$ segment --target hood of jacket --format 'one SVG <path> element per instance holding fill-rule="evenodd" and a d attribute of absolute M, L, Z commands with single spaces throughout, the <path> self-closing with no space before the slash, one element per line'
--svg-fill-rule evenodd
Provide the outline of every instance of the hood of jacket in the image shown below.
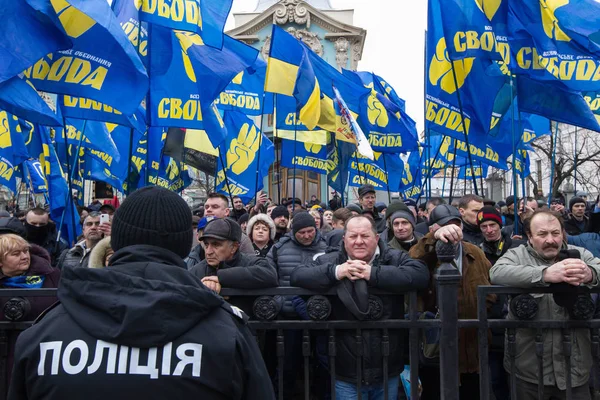
<path fill-rule="evenodd" d="M 27 275 L 47 275 L 53 272 L 56 269 L 52 267 L 50 255 L 48 253 L 44 248 L 35 244 L 31 243 L 30 246 L 30 266 Z"/>
<path fill-rule="evenodd" d="M 270 237 L 271 241 L 275 241 L 276 229 L 275 225 L 273 221 L 268 215 L 264 214 L 258 214 L 250 218 L 247 226 L 246 233 L 248 237 L 252 240 L 252 230 L 255 224 L 259 221 L 263 222 L 268 225 L 270 233 Z"/>
<path fill-rule="evenodd" d="M 65 269 L 58 292 L 58 297 L 68 314 L 87 332 L 92 336 L 109 342 L 145 348 L 164 345 L 188 331 L 222 304 L 223 300 L 201 284 L 199 280 L 187 272 L 183 260 L 175 254 L 167 250 L 147 245 L 133 245 L 119 250 L 112 256 L 109 267 L 100 269 L 88 268 Z"/>

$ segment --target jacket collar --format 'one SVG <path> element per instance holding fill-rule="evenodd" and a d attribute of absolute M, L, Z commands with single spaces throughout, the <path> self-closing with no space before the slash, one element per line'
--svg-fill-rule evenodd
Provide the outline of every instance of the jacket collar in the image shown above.
<path fill-rule="evenodd" d="M 176 266 L 186 269 L 186 265 L 182 258 L 169 250 L 155 246 L 147 245 L 133 245 L 131 246 L 127 246 L 115 252 L 110 260 L 109 266 L 118 266 L 136 262 L 152 262 Z"/>

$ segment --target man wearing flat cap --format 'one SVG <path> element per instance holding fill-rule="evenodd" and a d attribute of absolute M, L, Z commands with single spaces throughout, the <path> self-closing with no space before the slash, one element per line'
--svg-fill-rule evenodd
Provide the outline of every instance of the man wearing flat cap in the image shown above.
<path fill-rule="evenodd" d="M 376 203 L 376 192 L 373 186 L 368 184 L 366 184 L 361 186 L 358 190 L 359 197 L 359 201 L 362 208 L 363 214 L 368 214 L 372 216 L 375 222 L 377 229 L 379 233 L 383 232 L 386 228 L 385 220 L 375 207 Z"/>
<path fill-rule="evenodd" d="M 278 283 L 276 271 L 265 259 L 241 253 L 239 250 L 242 233 L 240 226 L 234 221 L 227 218 L 218 218 L 208 222 L 200 239 L 204 243 L 205 259 L 190 269 L 191 273 L 201 279 L 202 283 L 218 294 L 222 288 L 254 289 L 276 287 Z"/>

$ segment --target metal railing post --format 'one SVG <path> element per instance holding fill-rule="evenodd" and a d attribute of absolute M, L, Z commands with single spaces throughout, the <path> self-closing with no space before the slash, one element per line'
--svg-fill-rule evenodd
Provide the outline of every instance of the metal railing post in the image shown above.
<path fill-rule="evenodd" d="M 457 268 L 450 264 L 454 259 L 457 253 L 457 249 L 455 245 L 444 243 L 439 240 L 436 246 L 436 251 L 438 259 L 441 263 L 436 272 L 435 277 L 437 284 L 437 295 L 438 307 L 440 314 L 440 318 L 443 322 L 441 327 L 440 344 L 440 391 L 442 400 L 458 400 L 459 396 L 459 371 L 458 348 L 458 306 L 457 301 L 458 289 L 461 279 L 461 275 Z"/>

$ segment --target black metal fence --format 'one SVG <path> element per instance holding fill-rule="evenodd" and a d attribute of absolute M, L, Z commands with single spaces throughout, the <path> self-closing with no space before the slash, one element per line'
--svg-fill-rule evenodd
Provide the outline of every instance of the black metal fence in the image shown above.
<path fill-rule="evenodd" d="M 361 366 L 363 332 L 367 330 L 381 330 L 381 352 L 383 356 L 384 398 L 388 398 L 388 358 L 390 354 L 390 334 L 401 332 L 408 336 L 411 391 L 411 399 L 418 399 L 418 379 L 422 332 L 426 329 L 439 329 L 439 361 L 441 398 L 445 400 L 457 400 L 459 396 L 459 377 L 458 346 L 459 328 L 478 328 L 480 373 L 480 399 L 490 400 L 490 374 L 488 366 L 488 333 L 490 328 L 506 329 L 508 346 L 505 350 L 509 356 L 512 376 L 515 370 L 515 333 L 517 329 L 536 329 L 536 353 L 538 361 L 538 397 L 543 399 L 543 332 L 547 329 L 560 329 L 562 333 L 563 348 L 566 355 L 565 370 L 571 371 L 572 329 L 590 329 L 593 355 L 596 364 L 600 364 L 600 319 L 589 318 L 582 320 L 513 320 L 489 318 L 485 298 L 490 294 L 504 294 L 515 296 L 527 293 L 554 293 L 569 289 L 545 288 L 520 289 L 498 286 L 479 286 L 478 291 L 478 318 L 470 320 L 458 319 L 457 299 L 461 276 L 458 270 L 448 263 L 441 265 L 436 274 L 439 318 L 431 319 L 420 319 L 417 309 L 417 293 L 393 294 L 401 301 L 409 303 L 405 319 L 378 319 L 376 296 L 390 293 L 374 290 L 369 293 L 375 297 L 371 309 L 371 317 L 363 321 L 330 319 L 331 298 L 336 296 L 335 291 L 317 293 L 297 288 L 287 287 L 250 291 L 223 289 L 221 295 L 233 302 L 245 298 L 252 305 L 250 326 L 256 334 L 259 343 L 265 332 L 274 332 L 276 367 L 275 387 L 279 399 L 284 399 L 284 358 L 286 346 L 286 332 L 295 331 L 300 332 L 303 376 L 303 399 L 311 399 L 311 359 L 314 359 L 312 349 L 315 340 L 324 339 L 328 363 L 329 395 L 335 399 L 337 333 L 341 331 L 355 331 L 357 364 L 356 370 L 358 399 L 363 381 Z M 6 378 L 9 333 L 23 330 L 31 325 L 31 321 L 1 321 L 0 326 L 0 399 L 5 399 L 8 386 Z M 306 300 L 308 320 L 294 319 L 284 319 L 277 314 L 280 306 L 277 296 L 300 296 Z M 11 298 L 55 295 L 54 289 L 2 289 L 2 299 Z M 517 312 L 527 317 L 535 304 L 525 301 Z M 571 378 L 567 373 L 566 399 L 571 399 Z M 511 383 L 512 399 L 517 399 L 514 378 Z M 591 292 L 600 292 L 600 288 L 594 288 Z M 578 289 L 583 293 L 590 292 L 586 289 Z"/>

